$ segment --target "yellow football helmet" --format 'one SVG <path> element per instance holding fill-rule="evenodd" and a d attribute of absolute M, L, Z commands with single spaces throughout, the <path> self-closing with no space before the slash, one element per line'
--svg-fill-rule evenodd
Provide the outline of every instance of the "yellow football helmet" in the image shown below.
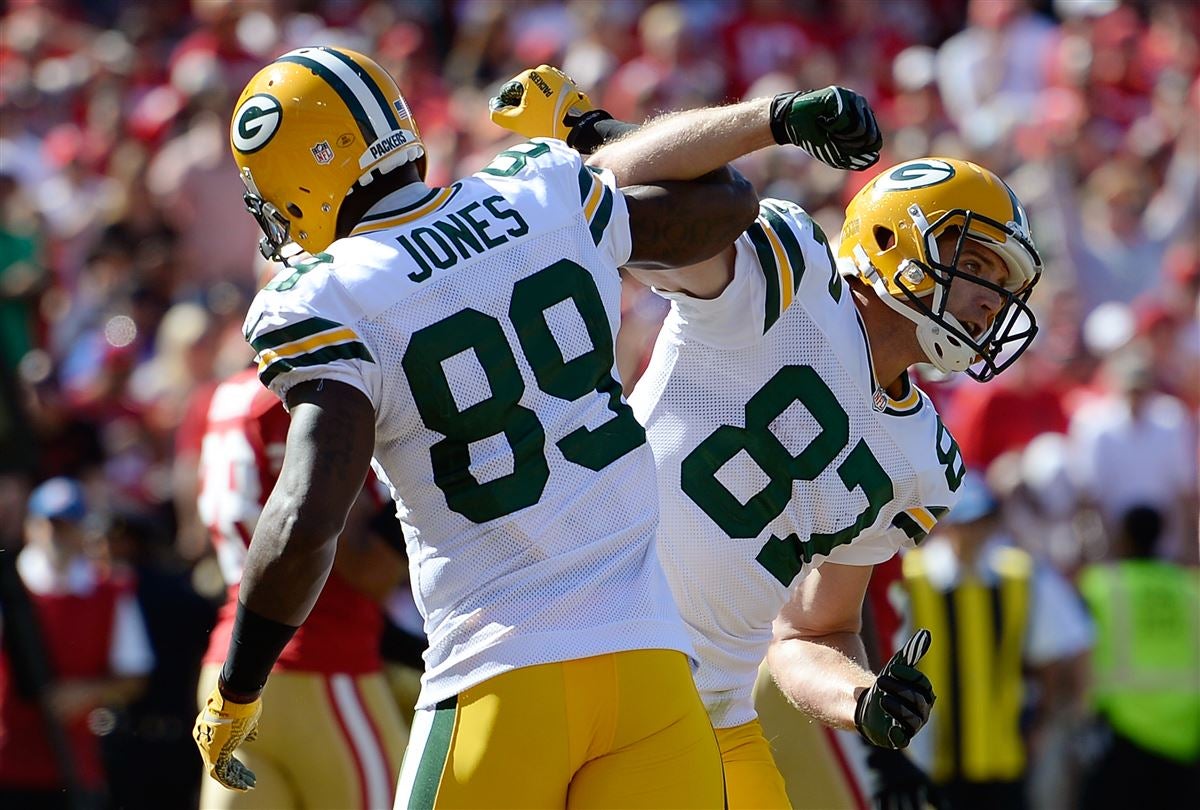
<path fill-rule="evenodd" d="M 1038 327 L 1027 302 L 1043 266 L 1030 234 L 1027 215 L 1013 191 L 995 173 L 968 161 L 933 157 L 909 161 L 882 171 L 855 196 L 847 208 L 839 253 L 884 302 L 917 324 L 917 337 L 931 364 L 943 371 L 965 371 L 976 380 L 987 381 L 1003 371 L 1030 345 Z M 999 293 L 1003 302 L 990 329 L 974 338 L 947 309 L 950 288 L 953 282 L 980 284 Z M 1010 271 L 1003 288 L 956 268 L 966 239 L 972 239 L 998 253 Z M 947 231 L 959 235 L 953 256 L 942 257 L 936 240 Z"/>
<path fill-rule="evenodd" d="M 378 63 L 360 53 L 334 47 L 305 47 L 284 54 L 254 76 L 242 92 L 231 121 L 230 138 L 232 152 L 246 187 L 245 203 L 266 234 L 259 245 L 267 259 L 282 260 L 281 248 L 292 240 L 312 254 L 324 249 L 335 239 L 338 217 L 344 198 L 371 182 L 375 173 L 385 173 L 404 163 L 415 162 L 422 178 L 425 170 L 424 147 L 416 124 L 394 80 Z"/>

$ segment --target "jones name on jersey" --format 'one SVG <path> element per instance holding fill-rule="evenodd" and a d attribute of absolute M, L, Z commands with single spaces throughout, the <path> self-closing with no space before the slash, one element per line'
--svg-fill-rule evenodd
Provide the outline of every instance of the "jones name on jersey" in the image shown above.
<path fill-rule="evenodd" d="M 823 232 L 801 208 L 787 201 L 763 200 L 757 222 L 737 240 L 734 278 L 719 297 L 705 301 L 676 293 L 649 366 L 629 401 L 645 426 L 657 463 L 661 516 L 659 554 L 701 660 L 697 683 L 716 727 L 732 727 L 754 719 L 751 686 L 771 637 L 771 624 L 795 584 L 822 562 L 871 566 L 920 541 L 956 500 L 964 469 L 959 451 L 925 394 L 904 378 L 904 396 L 894 401 L 876 384 L 865 330 L 847 284 L 840 278 Z"/>
<path fill-rule="evenodd" d="M 629 217 L 612 173 L 593 171 L 559 140 L 534 140 L 504 152 L 481 172 L 446 189 L 413 184 L 395 192 L 371 210 L 349 237 L 280 274 L 256 299 L 247 318 L 247 336 L 258 354 L 259 378 L 281 397 L 301 380 L 333 380 L 355 387 L 369 398 L 376 412 L 375 474 L 390 487 L 405 525 L 414 594 L 430 641 L 419 708 L 427 708 L 509 668 L 639 648 L 691 649 L 653 551 L 657 518 L 653 462 L 643 431 L 622 396 L 614 365 L 614 337 L 619 322 L 620 278 L 615 268 L 631 255 Z"/>

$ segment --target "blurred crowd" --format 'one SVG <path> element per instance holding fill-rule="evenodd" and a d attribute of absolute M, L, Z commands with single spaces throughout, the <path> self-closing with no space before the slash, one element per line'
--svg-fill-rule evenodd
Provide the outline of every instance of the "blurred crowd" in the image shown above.
<path fill-rule="evenodd" d="M 1023 360 L 991 384 L 929 376 L 925 383 L 972 469 L 995 497 L 1003 536 L 1077 589 L 1084 573 L 1116 560 L 1131 531 L 1155 534 L 1151 557 L 1194 581 L 1200 554 L 1197 532 L 1197 420 L 1200 392 L 1200 6 L 1192 0 L 665 0 L 405 0 L 8 0 L 0 32 L 0 555 L 47 540 L 38 520 L 80 529 L 70 546 L 96 570 L 126 574 L 141 603 L 155 662 L 108 673 L 123 686 L 137 680 L 141 692 L 111 688 L 93 699 L 114 707 L 88 726 L 107 745 L 110 789 L 118 805 L 139 806 L 129 790 L 130 747 L 157 739 L 162 781 L 200 779 L 188 737 L 200 657 L 223 590 L 196 507 L 197 428 L 215 384 L 247 366 L 253 354 L 240 335 L 242 317 L 264 270 L 226 139 L 236 92 L 264 63 L 295 46 L 335 43 L 371 54 L 396 77 L 428 144 L 430 184 L 472 173 L 513 140 L 487 119 L 487 98 L 523 66 L 558 63 L 616 117 L 634 121 L 676 109 L 837 83 L 868 96 L 886 135 L 881 166 L 929 154 L 977 160 L 1007 179 L 1025 203 L 1047 268 L 1032 300 L 1042 331 Z M 806 207 L 830 235 L 839 233 L 843 207 L 872 174 L 837 173 L 794 148 L 762 150 L 738 163 L 763 196 L 785 197 Z M 644 368 L 666 305 L 630 280 L 617 360 L 628 390 Z M 29 499 L 37 484 L 58 477 L 57 499 Z M 1088 754 L 1063 743 L 1055 755 L 1086 764 Z M 1041 791 L 1057 802 L 1077 786 L 1057 784 Z M 1176 639 L 1195 650 L 1195 621 Z"/>

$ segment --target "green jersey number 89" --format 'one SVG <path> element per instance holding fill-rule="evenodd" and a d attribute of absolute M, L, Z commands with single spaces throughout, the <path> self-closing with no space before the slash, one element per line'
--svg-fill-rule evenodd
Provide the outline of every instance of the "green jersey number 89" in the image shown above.
<path fill-rule="evenodd" d="M 429 448 L 435 483 L 444 494 L 449 508 L 477 523 L 496 519 L 539 502 L 549 478 L 544 426 L 534 411 L 520 404 L 526 386 L 513 351 L 497 318 L 469 307 L 415 332 L 401 361 L 423 424 L 446 437 Z M 614 351 L 608 319 L 599 291 L 587 269 L 565 258 L 521 280 L 514 287 L 508 314 L 521 349 L 532 370 L 540 391 L 571 402 L 595 391 L 605 397 L 614 417 L 592 430 L 581 426 L 559 439 L 556 445 L 567 460 L 598 472 L 645 442 L 645 433 L 622 398 L 620 385 L 612 374 Z M 443 362 L 465 351 L 473 351 L 487 380 L 491 395 L 461 410 L 456 403 Z M 581 317 L 593 348 L 567 361 L 554 338 L 544 313 L 554 305 L 570 300 Z M 513 472 L 482 483 L 471 473 L 469 444 L 503 434 L 513 456 Z"/>

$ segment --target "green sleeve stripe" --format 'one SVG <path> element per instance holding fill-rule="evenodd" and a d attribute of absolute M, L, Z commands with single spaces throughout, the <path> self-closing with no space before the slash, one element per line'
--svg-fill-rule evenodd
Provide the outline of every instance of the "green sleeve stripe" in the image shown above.
<path fill-rule="evenodd" d="M 901 511 L 893 518 L 892 525 L 897 528 L 901 529 L 907 536 L 917 544 L 921 543 L 927 535 L 925 531 L 917 521 L 905 512 Z"/>
<path fill-rule="evenodd" d="M 270 349 L 335 328 L 342 328 L 342 324 L 319 317 L 314 317 L 265 333 L 250 341 L 250 345 L 259 353 L 265 350 Z"/>
<path fill-rule="evenodd" d="M 590 225 L 590 231 L 594 244 L 599 245 L 604 232 L 610 221 L 614 202 L 612 190 L 605 185 L 601 201 Z"/>
<path fill-rule="evenodd" d="M 581 205 L 585 205 L 590 194 L 595 181 L 592 173 L 588 171 L 588 167 L 585 165 L 581 167 L 578 178 Z"/>
<path fill-rule="evenodd" d="M 935 519 L 940 521 L 942 517 L 946 515 L 951 510 L 947 507 L 937 506 L 930 506 L 926 509 L 933 515 Z"/>
<path fill-rule="evenodd" d="M 779 317 L 780 313 L 780 286 L 779 271 L 773 249 L 760 223 L 756 221 L 750 227 L 747 232 L 758 256 L 760 268 L 765 278 L 766 288 L 765 314 L 763 332 L 766 333 Z"/>
<path fill-rule="evenodd" d="M 437 704 L 429 731 L 422 750 L 409 755 L 419 754 L 417 769 L 412 790 L 407 799 L 407 810 L 432 810 L 435 806 L 446 767 L 457 719 L 457 698 L 452 698 Z"/>
<path fill-rule="evenodd" d="M 792 269 L 792 280 L 793 292 L 797 291 L 806 268 L 804 255 L 798 239 L 790 226 L 777 209 L 773 208 L 767 203 L 763 203 L 760 210 L 780 239 Z"/>
<path fill-rule="evenodd" d="M 817 222 L 809 217 L 812 226 L 814 239 L 824 247 L 831 269 L 831 277 L 828 290 L 835 302 L 840 301 L 842 286 L 841 278 L 836 261 L 832 253 L 827 237 Z"/>
<path fill-rule="evenodd" d="M 263 386 L 268 386 L 278 375 L 295 369 L 322 365 L 343 359 L 357 359 L 374 363 L 373 358 L 363 343 L 355 341 L 321 348 L 311 352 L 297 356 L 277 359 L 258 373 Z"/>

